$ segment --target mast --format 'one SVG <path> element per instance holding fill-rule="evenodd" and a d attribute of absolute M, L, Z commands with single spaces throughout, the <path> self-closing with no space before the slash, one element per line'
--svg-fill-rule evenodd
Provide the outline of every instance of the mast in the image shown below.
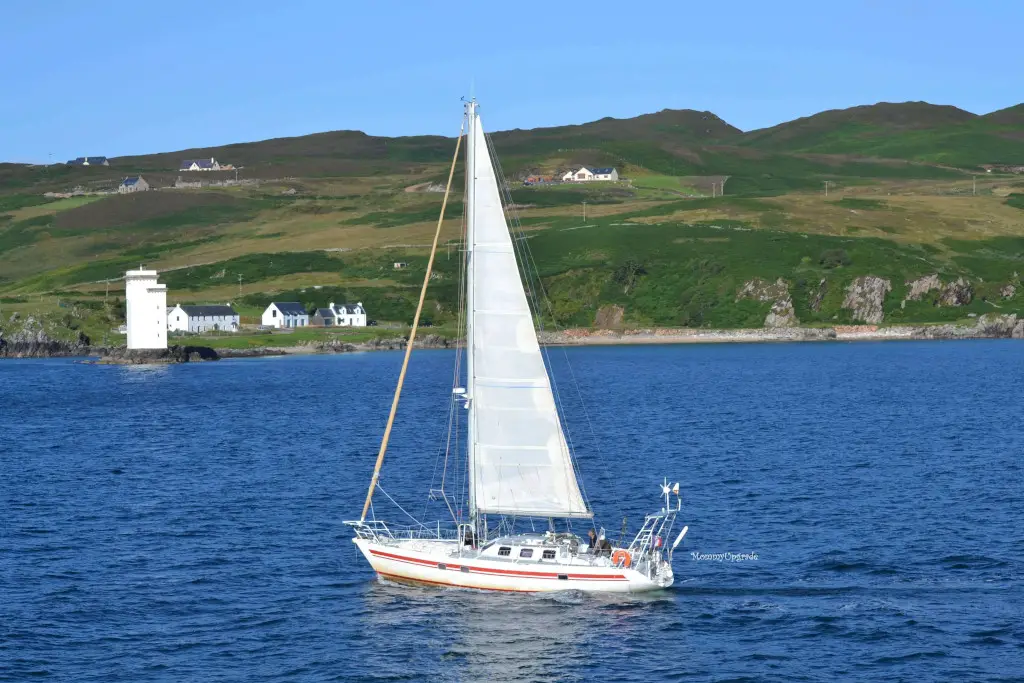
<path fill-rule="evenodd" d="M 466 104 L 466 115 L 468 120 L 466 154 L 466 184 L 465 199 L 467 222 L 465 241 L 466 257 L 466 370 L 466 391 L 468 411 L 467 428 L 467 466 L 469 497 L 469 515 L 474 534 L 477 534 L 476 480 L 475 409 L 474 403 L 475 391 L 474 360 L 474 270 L 475 262 L 473 252 L 475 232 L 475 201 L 476 171 L 475 156 L 476 152 L 477 104 L 474 98 Z"/>
<path fill-rule="evenodd" d="M 467 104 L 469 131 L 467 142 L 467 252 L 466 273 L 467 295 L 467 358 L 469 511 L 479 539 L 488 514 L 528 517 L 587 518 L 592 516 L 581 492 L 571 460 L 571 455 L 554 397 L 552 383 L 543 358 L 500 191 L 501 173 L 490 153 L 475 100 Z"/>

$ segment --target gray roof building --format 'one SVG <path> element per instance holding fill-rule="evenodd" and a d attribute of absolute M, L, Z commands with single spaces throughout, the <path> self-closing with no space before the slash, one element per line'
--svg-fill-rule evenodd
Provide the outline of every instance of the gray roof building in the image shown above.
<path fill-rule="evenodd" d="M 303 305 L 297 302 L 272 302 L 283 314 L 290 315 L 306 315 L 306 311 Z"/>
<path fill-rule="evenodd" d="M 233 316 L 238 315 L 230 305 L 181 305 L 180 307 L 188 316 Z"/>

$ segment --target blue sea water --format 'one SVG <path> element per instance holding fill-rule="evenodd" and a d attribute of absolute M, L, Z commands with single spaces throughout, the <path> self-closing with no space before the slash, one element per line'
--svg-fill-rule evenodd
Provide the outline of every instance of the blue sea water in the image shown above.
<path fill-rule="evenodd" d="M 344 519 L 358 517 L 401 361 L 398 353 L 253 359 L 159 367 L 90 366 L 67 360 L 0 361 L 0 681 L 248 681 L 929 680 L 1011 681 L 1024 679 L 1024 480 L 1021 388 L 1024 384 L 1024 344 L 1012 341 L 620 347 L 552 350 L 551 364 L 561 387 L 586 486 L 600 522 L 615 535 L 625 515 L 633 531 L 644 513 L 657 509 L 661 477 L 682 482 L 682 521 L 691 528 L 675 560 L 676 586 L 641 596 L 526 596 L 400 587 L 379 583 L 352 545 Z M 403 508 L 422 512 L 442 440 L 454 353 L 416 352 L 382 482 Z M 757 554 L 739 562 L 700 558 L 722 553 Z"/>

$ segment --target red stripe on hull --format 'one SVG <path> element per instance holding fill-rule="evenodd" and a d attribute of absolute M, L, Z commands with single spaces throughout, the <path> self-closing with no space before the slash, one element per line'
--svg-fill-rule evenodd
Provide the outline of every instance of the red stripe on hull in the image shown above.
<path fill-rule="evenodd" d="M 486 588 L 455 583 L 450 583 L 434 581 L 423 579 L 415 579 L 399 575 L 378 571 L 378 575 L 400 583 L 415 584 L 423 584 L 437 586 L 462 588 L 467 589 L 487 591 L 514 592 L 521 592 L 532 593 L 538 591 L 531 591 L 518 589 L 500 588 Z"/>
<path fill-rule="evenodd" d="M 537 572 L 518 570 L 513 570 L 441 563 L 434 561 L 394 554 L 376 550 L 371 548 L 370 551 L 373 555 L 407 563 L 436 568 L 438 564 L 446 564 L 446 569 L 452 571 L 460 571 L 465 566 L 471 573 L 475 572 L 483 574 L 517 576 L 527 578 L 536 578 L 558 580 L 559 573 Z M 565 574 L 569 580 L 593 580 L 616 581 L 628 581 L 627 577 L 620 574 L 615 575 L 593 574 Z M 441 585 L 451 585 L 442 583 Z"/>

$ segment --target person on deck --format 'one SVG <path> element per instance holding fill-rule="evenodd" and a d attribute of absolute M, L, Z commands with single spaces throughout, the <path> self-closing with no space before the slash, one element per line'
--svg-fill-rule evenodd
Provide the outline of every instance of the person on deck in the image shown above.
<path fill-rule="evenodd" d="M 588 531 L 589 542 L 588 546 L 591 552 L 596 555 L 611 555 L 612 547 L 609 541 L 604 538 L 599 538 L 594 529 L 593 528 Z"/>

